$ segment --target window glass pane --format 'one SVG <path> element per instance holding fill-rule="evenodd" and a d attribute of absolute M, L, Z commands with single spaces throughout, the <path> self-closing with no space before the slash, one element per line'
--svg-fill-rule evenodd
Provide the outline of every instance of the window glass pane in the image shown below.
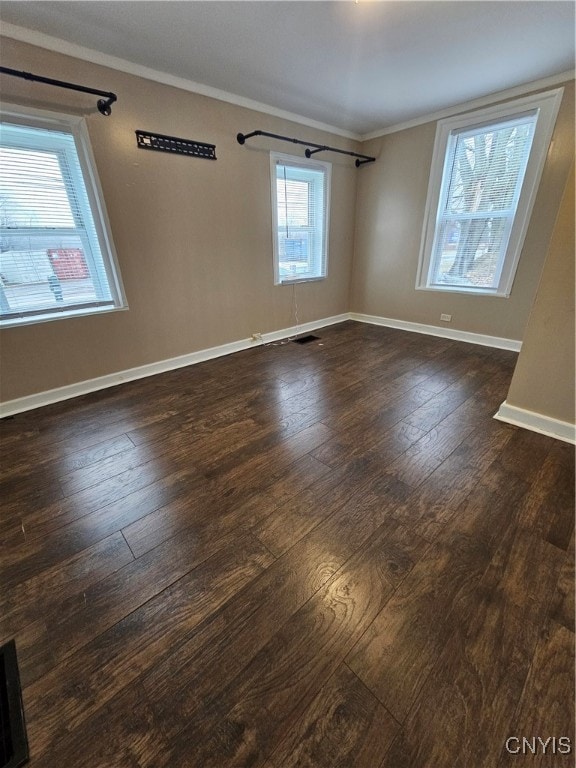
<path fill-rule="evenodd" d="M 498 211 L 510 209 L 514 205 L 525 168 L 533 137 L 534 117 L 524 123 L 503 126 L 468 134 L 456 135 L 452 169 L 445 209 L 449 213 L 470 213 Z"/>
<path fill-rule="evenodd" d="M 56 238 L 39 234 L 31 234 L 24 236 L 2 236 L 0 243 L 0 271 L 7 308 L 12 312 L 45 311 L 49 309 L 59 310 L 98 301 L 96 289 L 87 264 L 81 238 L 74 234 L 60 236 Z"/>
<path fill-rule="evenodd" d="M 58 154 L 11 147 L 0 146 L 0 207 L 3 227 L 73 227 L 74 222 L 66 189 L 62 175 Z"/>
<path fill-rule="evenodd" d="M 498 286 L 533 138 L 536 113 L 523 118 L 452 134 L 448 145 L 444 174 L 444 191 L 441 197 L 432 254 L 429 284 L 460 286 L 472 289 L 494 289 Z"/>
<path fill-rule="evenodd" d="M 439 285 L 448 284 L 495 288 L 498 282 L 503 256 L 508 239 L 510 222 L 508 218 L 489 217 L 465 220 L 447 219 L 440 224 L 437 235 L 436 260 L 434 265 L 431 283 Z"/>
<path fill-rule="evenodd" d="M 2 319 L 27 318 L 89 307 L 118 306 L 112 294 L 73 135 L 62 132 L 2 123 L 0 138 L 0 292 Z"/>
<path fill-rule="evenodd" d="M 276 282 L 283 282 L 321 277 L 326 275 L 326 202 L 327 192 L 326 171 L 322 168 L 291 165 L 284 161 L 276 160 L 275 164 L 274 197 L 277 229 L 275 235 L 276 267 Z"/>
<path fill-rule="evenodd" d="M 279 226 L 309 226 L 309 186 L 308 182 L 293 180 L 284 178 L 285 167 L 281 169 L 282 175 L 277 181 L 278 222 Z"/>

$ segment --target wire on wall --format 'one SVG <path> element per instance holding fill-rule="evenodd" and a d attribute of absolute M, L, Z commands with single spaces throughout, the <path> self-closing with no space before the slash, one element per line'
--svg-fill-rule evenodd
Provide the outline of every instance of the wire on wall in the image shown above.
<path fill-rule="evenodd" d="M 292 283 L 292 292 L 291 313 L 294 319 L 295 333 L 281 340 L 268 342 L 262 340 L 262 346 L 267 347 L 282 346 L 288 344 L 297 340 L 300 334 L 298 300 L 297 301 L 296 283 Z"/>

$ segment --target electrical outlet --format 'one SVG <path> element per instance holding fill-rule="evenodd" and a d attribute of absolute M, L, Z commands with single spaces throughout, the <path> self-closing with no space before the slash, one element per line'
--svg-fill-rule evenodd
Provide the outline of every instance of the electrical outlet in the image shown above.
<path fill-rule="evenodd" d="M 443 312 L 440 316 L 440 320 L 446 322 L 451 322 L 452 319 L 452 315 L 450 314 L 445 314 Z"/>

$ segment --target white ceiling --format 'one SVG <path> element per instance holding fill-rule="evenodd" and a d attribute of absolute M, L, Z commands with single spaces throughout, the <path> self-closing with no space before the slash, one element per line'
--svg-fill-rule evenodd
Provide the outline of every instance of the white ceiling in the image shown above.
<path fill-rule="evenodd" d="M 574 66 L 575 6 L 573 2 L 526 0 L 483 2 L 460 0 L 450 2 L 422 1 L 371 2 L 348 0 L 329 2 L 238 1 L 234 2 L 118 2 L 114 0 L 82 2 L 14 2 L 2 0 L 1 20 L 186 80 L 231 94 L 362 137 L 480 97 L 571 70 Z"/>

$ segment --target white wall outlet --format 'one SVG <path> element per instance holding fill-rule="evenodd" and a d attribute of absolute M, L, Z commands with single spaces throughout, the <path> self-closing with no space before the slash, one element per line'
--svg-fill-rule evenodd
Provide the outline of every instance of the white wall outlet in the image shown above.
<path fill-rule="evenodd" d="M 452 318 L 452 315 L 450 314 L 446 314 L 442 313 L 440 316 L 441 321 L 447 322 L 451 322 Z"/>

